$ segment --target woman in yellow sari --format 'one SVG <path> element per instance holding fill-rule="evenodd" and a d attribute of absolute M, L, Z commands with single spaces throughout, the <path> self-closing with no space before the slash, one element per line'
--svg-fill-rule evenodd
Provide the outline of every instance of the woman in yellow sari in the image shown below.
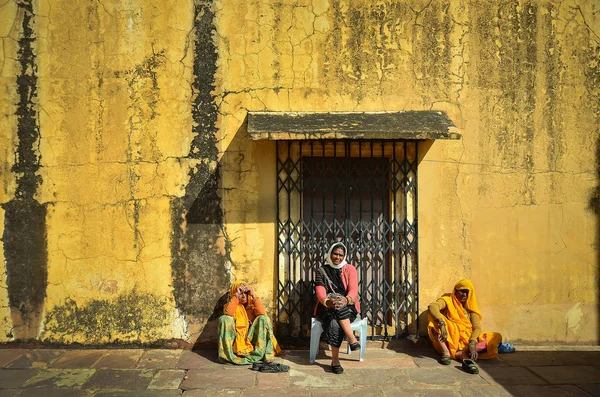
<path fill-rule="evenodd" d="M 442 354 L 440 362 L 445 365 L 449 365 L 452 358 L 463 362 L 463 368 L 469 372 L 477 374 L 478 370 L 473 361 L 479 358 L 483 359 L 496 358 L 499 352 L 510 352 L 515 351 L 511 344 L 502 343 L 502 335 L 495 332 L 482 332 L 480 323 L 482 316 L 478 306 L 473 286 L 469 280 L 463 279 L 456 284 L 450 294 L 445 294 L 428 307 L 429 311 L 428 334 L 436 350 Z"/>
<path fill-rule="evenodd" d="M 253 370 L 267 370 L 261 363 L 271 363 L 275 355 L 279 354 L 281 350 L 274 335 L 272 324 L 260 299 L 249 285 L 242 281 L 236 281 L 231 285 L 229 302 L 224 307 L 224 315 L 219 318 L 219 335 L 218 350 L 219 360 L 224 363 L 243 364 L 253 364 Z M 272 364 L 267 372 L 282 372 L 286 367 L 279 364 Z"/>

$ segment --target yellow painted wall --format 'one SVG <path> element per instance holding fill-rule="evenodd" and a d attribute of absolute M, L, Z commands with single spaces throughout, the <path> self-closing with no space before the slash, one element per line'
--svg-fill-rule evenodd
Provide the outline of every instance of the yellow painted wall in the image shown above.
<path fill-rule="evenodd" d="M 48 0 L 33 2 L 37 78 L 38 146 L 41 181 L 34 198 L 46 208 L 48 281 L 41 324 L 33 331 L 15 325 L 5 287 L 0 289 L 0 341 L 11 341 L 27 335 L 46 341 L 93 343 L 172 340 L 190 343 L 214 339 L 214 308 L 232 278 L 242 278 L 255 285 L 260 296 L 275 298 L 275 143 L 249 141 L 244 121 L 248 111 L 365 111 L 444 110 L 463 132 L 461 141 L 435 141 L 419 164 L 419 278 L 421 310 L 462 277 L 473 279 L 484 317 L 484 328 L 501 332 L 511 341 L 587 343 L 599 341 L 598 241 L 600 208 L 597 203 L 600 126 L 600 8 L 594 0 L 546 1 L 405 0 L 289 1 L 131 1 L 75 2 Z M 18 145 L 17 84 L 21 12 L 13 1 L 0 5 L 0 109 L 1 203 L 14 200 L 18 173 L 12 169 Z M 222 214 L 193 220 L 185 215 L 199 198 L 213 194 Z M 116 306 L 138 315 L 146 321 L 110 317 Z M 99 317 L 96 323 L 81 326 L 73 308 Z M 103 332 L 101 324 L 118 324 L 113 332 Z M 209 182 L 217 175 L 217 191 Z M 5 271 L 0 283 L 7 284 Z"/>

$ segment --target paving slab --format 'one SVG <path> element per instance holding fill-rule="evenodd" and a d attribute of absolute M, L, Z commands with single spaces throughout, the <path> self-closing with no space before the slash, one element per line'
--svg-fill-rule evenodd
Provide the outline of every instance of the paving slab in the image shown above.
<path fill-rule="evenodd" d="M 238 367 L 232 370 L 222 369 L 212 370 L 192 369 L 187 372 L 186 376 L 180 386 L 181 390 L 200 389 L 208 389 L 221 390 L 225 388 L 232 389 L 241 389 L 255 386 L 256 382 L 256 372 L 246 367 Z"/>
<path fill-rule="evenodd" d="M 160 370 L 154 376 L 147 389 L 167 390 L 168 389 L 178 389 L 185 376 L 185 370 Z"/>
<path fill-rule="evenodd" d="M 515 366 L 546 366 L 555 365 L 559 366 L 564 365 L 589 365 L 592 363 L 600 362 L 600 351 L 519 351 L 509 354 L 504 354 L 500 355 L 501 359 L 510 365 Z"/>
<path fill-rule="evenodd" d="M 21 389 L 17 397 L 92 397 L 93 395 L 91 392 L 83 390 L 72 389 L 56 388 L 43 388 L 39 389 L 35 388 L 29 389 Z"/>
<path fill-rule="evenodd" d="M 183 351 L 180 356 L 176 368 L 183 369 L 198 369 L 202 368 L 207 369 L 213 369 L 222 368 L 223 364 L 217 361 L 217 351 Z"/>
<path fill-rule="evenodd" d="M 25 382 L 22 387 L 29 388 L 74 388 L 78 389 L 90 379 L 94 374 L 97 371 L 93 369 L 48 369 L 42 370 Z"/>
<path fill-rule="evenodd" d="M 21 389 L 1 389 L 2 397 L 12 397 L 17 396 L 18 393 L 24 391 Z"/>
<path fill-rule="evenodd" d="M 532 385 L 528 386 L 524 385 L 509 386 L 508 389 L 514 397 L 589 397 L 590 395 L 583 390 L 575 386 L 570 385 L 548 386 L 538 386 Z"/>
<path fill-rule="evenodd" d="M 590 384 L 578 385 L 577 386 L 588 393 L 593 396 L 600 396 L 600 379 L 599 382 L 594 384 Z"/>
<path fill-rule="evenodd" d="M 507 391 L 505 387 L 498 385 L 463 385 L 459 388 L 461 397 L 510 397 L 514 395 Z"/>
<path fill-rule="evenodd" d="M 257 384 L 258 388 L 288 388 L 290 385 L 290 376 L 289 372 L 283 373 L 264 373 L 258 372 L 256 376 Z"/>
<path fill-rule="evenodd" d="M 311 390 L 304 388 L 265 388 L 253 387 L 255 388 L 245 389 L 242 395 L 244 397 L 280 397 L 283 395 L 286 397 L 308 397 L 316 395 L 313 388 L 311 395 Z"/>
<path fill-rule="evenodd" d="M 109 350 L 97 363 L 93 365 L 93 368 L 105 368 L 126 369 L 130 369 L 135 368 L 137 363 L 144 352 L 144 350 L 130 349 L 125 350 Z"/>
<path fill-rule="evenodd" d="M 421 368 L 432 368 L 439 367 L 442 365 L 439 361 L 439 357 L 417 356 L 419 357 L 413 357 L 413 359 L 415 363 L 415 365 Z"/>
<path fill-rule="evenodd" d="M 232 397 L 241 396 L 243 391 L 242 389 L 194 389 L 190 390 L 183 390 L 183 397 Z"/>
<path fill-rule="evenodd" d="M 158 349 L 154 350 L 146 350 L 137 363 L 136 368 L 158 369 L 165 369 L 172 368 L 176 367 L 182 353 L 182 350 L 175 350 Z"/>
<path fill-rule="evenodd" d="M 600 380 L 600 368 L 592 366 L 546 366 L 544 367 L 530 367 L 530 369 L 551 384 L 575 384 L 598 383 Z"/>
<path fill-rule="evenodd" d="M 496 367 L 481 369 L 479 375 L 489 382 L 491 384 L 495 384 L 503 386 L 516 385 L 547 385 L 547 382 L 535 373 L 524 367 Z"/>
<path fill-rule="evenodd" d="M 289 372 L 291 385 L 295 387 L 310 387 L 311 389 L 318 388 L 333 388 L 337 389 L 342 388 L 350 388 L 352 385 L 352 380 L 346 372 L 342 374 L 335 374 L 330 372 L 326 372 L 322 369 L 309 369 L 300 370 L 291 368 Z"/>
<path fill-rule="evenodd" d="M 147 390 L 145 391 L 102 391 L 94 393 L 94 397 L 178 397 L 182 395 L 182 390 L 159 390 L 161 391 L 153 390 Z"/>
<path fill-rule="evenodd" d="M 410 379 L 404 371 L 393 368 L 382 369 L 372 368 L 353 369 L 346 369 L 345 371 L 351 379 L 353 386 L 365 387 L 366 386 L 374 386 L 405 385 L 410 384 Z"/>
<path fill-rule="evenodd" d="M 3 368 L 20 356 L 26 353 L 28 351 L 25 349 L 0 349 L 0 368 Z"/>
<path fill-rule="evenodd" d="M 51 368 L 88 368 L 92 367 L 106 354 L 107 350 L 75 350 L 73 351 L 68 351 L 61 357 L 48 366 Z"/>
<path fill-rule="evenodd" d="M 318 389 L 312 388 L 310 391 L 312 397 L 330 397 L 334 396 L 355 397 L 370 397 L 372 396 L 383 397 L 384 395 L 382 388 L 378 387 L 365 387 L 363 388 L 350 388 L 341 390 L 339 389 L 334 389 L 322 388 Z"/>
<path fill-rule="evenodd" d="M 0 389 L 7 389 L 18 388 L 22 386 L 25 382 L 36 375 L 40 371 L 36 369 L 21 369 L 17 370 L 5 369 L 0 369 Z"/>
<path fill-rule="evenodd" d="M 5 367 L 7 368 L 46 368 L 64 354 L 65 350 L 45 349 L 39 349 L 37 350 L 29 350 L 14 360 Z"/>
<path fill-rule="evenodd" d="M 415 397 L 459 397 L 460 395 L 458 391 L 454 389 L 450 388 L 398 388 L 382 388 L 383 396 L 386 397 L 408 396 Z"/>
<path fill-rule="evenodd" d="M 98 390 L 109 389 L 134 390 L 145 390 L 151 382 L 155 371 L 151 370 L 119 369 L 97 369 L 95 373 L 83 387 L 87 389 L 94 389 Z"/>
<path fill-rule="evenodd" d="M 405 369 L 406 373 L 415 386 L 423 387 L 432 386 L 458 386 L 462 384 L 475 385 L 488 385 L 487 381 L 477 374 L 470 374 L 463 371 L 461 367 L 445 366 L 436 368 L 411 368 Z"/>

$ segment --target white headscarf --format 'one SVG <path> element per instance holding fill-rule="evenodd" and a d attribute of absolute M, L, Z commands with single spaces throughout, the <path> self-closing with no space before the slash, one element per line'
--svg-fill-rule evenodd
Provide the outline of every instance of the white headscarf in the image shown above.
<path fill-rule="evenodd" d="M 328 265 L 333 268 L 337 269 L 341 269 L 345 264 L 347 264 L 346 260 L 347 254 L 347 249 L 346 247 L 343 243 L 339 242 L 335 242 L 330 248 L 327 254 L 326 261 L 326 265 Z M 339 247 L 341 247 L 344 251 L 344 257 L 342 261 L 339 265 L 335 265 L 332 261 L 331 259 L 331 255 L 334 249 Z"/>

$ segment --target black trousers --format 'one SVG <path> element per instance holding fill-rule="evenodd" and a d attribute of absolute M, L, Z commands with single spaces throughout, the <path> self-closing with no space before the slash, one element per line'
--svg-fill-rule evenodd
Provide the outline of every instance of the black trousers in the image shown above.
<path fill-rule="evenodd" d="M 318 317 L 322 322 L 324 331 L 323 336 L 329 345 L 333 347 L 339 348 L 344 340 L 345 334 L 343 330 L 339 324 L 339 320 L 347 319 L 352 323 L 357 318 L 358 314 L 355 305 L 346 306 L 338 310 L 332 309 L 328 309 Z"/>

